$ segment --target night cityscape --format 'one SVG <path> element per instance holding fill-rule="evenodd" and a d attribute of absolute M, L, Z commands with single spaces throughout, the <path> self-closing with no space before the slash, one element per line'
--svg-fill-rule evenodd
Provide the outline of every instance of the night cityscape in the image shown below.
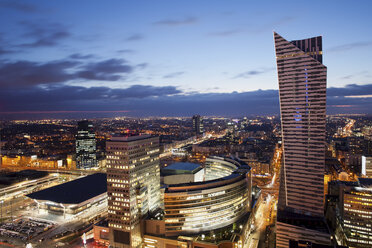
<path fill-rule="evenodd" d="M 92 1 L 0 0 L 0 104 L 0 247 L 179 248 L 275 248 L 372 247 L 372 62 L 372 35 L 370 31 L 372 2 L 358 1 L 217 1 Z"/>

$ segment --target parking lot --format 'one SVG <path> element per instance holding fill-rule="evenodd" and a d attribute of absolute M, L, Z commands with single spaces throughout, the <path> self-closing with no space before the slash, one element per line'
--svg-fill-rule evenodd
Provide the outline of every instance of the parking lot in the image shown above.
<path fill-rule="evenodd" d="M 9 222 L 0 224 L 0 235 L 3 238 L 7 238 L 16 239 L 24 241 L 29 240 L 50 229 L 54 227 L 54 223 L 48 221 L 30 218 L 22 218 Z"/>

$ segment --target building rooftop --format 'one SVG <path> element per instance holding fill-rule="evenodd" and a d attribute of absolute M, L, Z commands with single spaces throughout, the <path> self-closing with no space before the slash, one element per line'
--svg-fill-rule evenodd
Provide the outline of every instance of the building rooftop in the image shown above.
<path fill-rule="evenodd" d="M 110 141 L 117 142 L 127 142 L 139 140 L 146 139 L 154 137 L 150 135 L 137 135 L 135 136 L 113 136 L 110 140 Z"/>
<path fill-rule="evenodd" d="M 49 188 L 36 192 L 26 195 L 28 197 L 32 199 L 39 200 L 44 200 L 53 202 L 57 203 L 68 204 L 78 204 L 101 194 L 107 192 L 107 175 L 104 173 L 96 173 L 91 175 L 90 175 Z"/>
<path fill-rule="evenodd" d="M 199 164 L 187 162 L 176 162 L 178 163 L 174 163 L 162 169 L 164 171 L 177 171 L 181 172 L 176 174 L 178 174 L 182 173 L 183 174 L 191 174 L 196 172 L 200 166 Z"/>

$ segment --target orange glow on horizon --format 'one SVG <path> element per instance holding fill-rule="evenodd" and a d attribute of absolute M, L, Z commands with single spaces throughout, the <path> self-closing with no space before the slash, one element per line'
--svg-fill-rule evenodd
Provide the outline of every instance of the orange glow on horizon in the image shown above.
<path fill-rule="evenodd" d="M 66 110 L 63 110 L 59 111 L 23 111 L 5 112 L 0 112 L 0 114 L 51 114 L 70 113 L 127 113 L 132 111 L 126 110 L 108 111 L 92 111 L 86 110 L 88 111 L 83 110 L 71 111 Z"/>

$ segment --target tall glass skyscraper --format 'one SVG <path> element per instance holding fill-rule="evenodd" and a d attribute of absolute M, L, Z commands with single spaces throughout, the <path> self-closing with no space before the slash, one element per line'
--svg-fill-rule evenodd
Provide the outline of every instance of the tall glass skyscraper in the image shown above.
<path fill-rule="evenodd" d="M 284 148 L 284 169 L 283 167 L 284 184 L 280 193 L 280 206 L 290 208 L 295 212 L 308 215 L 323 216 L 324 188 L 325 144 L 326 98 L 326 75 L 327 69 L 322 63 L 322 41 L 321 37 L 317 37 L 289 42 L 276 33 L 274 33 L 279 84 L 280 106 L 281 111 L 282 137 Z"/>
<path fill-rule="evenodd" d="M 78 129 L 76 137 L 76 164 L 78 169 L 88 169 L 97 166 L 96 153 L 96 143 L 95 134 L 92 122 L 87 120 L 82 121 L 78 122 Z"/>
<path fill-rule="evenodd" d="M 279 88 L 282 134 L 282 139 L 284 150 L 284 165 L 282 165 L 279 195 L 278 208 L 277 247 L 287 247 L 287 240 L 291 239 L 291 234 L 297 233 L 298 235 L 292 239 L 296 240 L 308 240 L 312 242 L 327 243 L 326 234 L 323 240 L 315 239 L 323 236 L 319 233 L 313 232 L 311 224 L 302 229 L 292 223 L 313 223 L 314 230 L 326 230 L 322 223 L 322 217 L 324 213 L 324 177 L 325 155 L 325 132 L 326 110 L 326 77 L 327 69 L 322 63 L 322 36 L 302 40 L 288 41 L 275 32 L 274 33 Z"/>

